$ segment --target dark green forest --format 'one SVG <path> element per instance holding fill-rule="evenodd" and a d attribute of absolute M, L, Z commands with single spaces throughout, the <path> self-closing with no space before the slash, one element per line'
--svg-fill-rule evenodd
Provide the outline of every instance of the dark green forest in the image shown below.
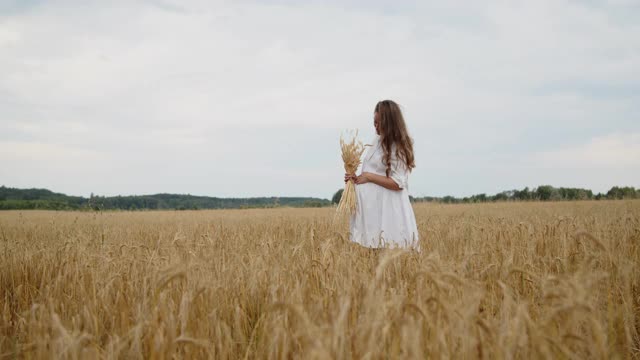
<path fill-rule="evenodd" d="M 437 197 L 421 197 L 411 198 L 413 202 L 429 201 L 445 203 L 476 203 L 506 201 L 541 201 L 584 200 L 606 200 L 629 199 L 640 199 L 640 190 L 633 187 L 622 187 L 614 186 L 605 194 L 602 193 L 594 194 L 591 190 L 579 188 L 573 188 L 555 187 L 548 185 L 542 185 L 532 189 L 526 187 L 521 190 L 512 190 L 504 191 L 494 195 L 480 194 L 467 197 L 459 198 L 451 196 Z"/>
<path fill-rule="evenodd" d="M 342 193 L 342 188 L 332 195 L 331 200 L 311 197 L 264 197 L 242 198 L 226 198 L 162 193 L 150 195 L 114 196 L 109 197 L 92 195 L 88 198 L 57 193 L 44 189 L 22 189 L 0 186 L 0 210 L 44 209 L 49 210 L 150 210 L 163 209 L 184 210 L 207 209 L 234 209 L 288 207 L 324 207 L 339 203 Z M 410 197 L 411 202 L 464 203 L 477 203 L 507 201 L 539 201 L 640 199 L 640 188 L 614 186 L 606 193 L 595 194 L 589 189 L 555 187 L 548 185 L 542 185 L 535 188 L 504 191 L 494 195 L 480 194 L 460 198 L 451 196 L 437 197 Z"/>
<path fill-rule="evenodd" d="M 479 203 L 505 201 L 551 201 L 574 200 L 605 200 L 628 199 L 640 199 L 640 190 L 633 187 L 622 187 L 614 186 L 605 194 L 601 193 L 595 194 L 591 190 L 579 188 L 573 188 L 555 187 L 548 185 L 542 185 L 532 189 L 526 187 L 521 190 L 512 190 L 504 191 L 494 195 L 480 194 L 462 198 L 450 196 L 438 197 L 425 196 L 423 197 L 416 197 L 410 196 L 411 202 L 427 202 L 450 203 Z M 342 188 L 332 196 L 332 203 L 339 203 L 342 193 Z"/>
<path fill-rule="evenodd" d="M 207 209 L 231 209 L 254 208 L 287 207 L 319 207 L 332 205 L 329 200 L 309 197 L 265 197 L 243 198 L 221 198 L 202 196 L 170 194 L 165 193 L 150 195 L 116 196 L 109 197 L 92 195 L 88 198 L 55 193 L 46 189 L 20 189 L 0 186 L 0 210 L 27 209 L 76 210 L 132 210 L 165 209 L 184 210 Z"/>

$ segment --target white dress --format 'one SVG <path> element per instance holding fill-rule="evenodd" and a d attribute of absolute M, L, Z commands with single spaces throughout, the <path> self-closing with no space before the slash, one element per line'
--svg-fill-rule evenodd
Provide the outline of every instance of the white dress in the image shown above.
<path fill-rule="evenodd" d="M 408 188 L 408 179 L 409 171 L 404 163 L 395 156 L 395 143 L 391 152 L 391 167 L 389 175 L 403 190 L 391 190 L 370 182 L 355 186 L 357 202 L 355 214 L 351 215 L 350 222 L 350 240 L 363 246 L 372 248 L 383 247 L 393 247 L 407 248 L 412 247 L 416 250 L 420 250 L 417 227 L 414 213 L 409 199 Z M 383 151 L 380 141 L 380 137 L 376 135 L 371 146 L 367 148 L 362 165 L 362 172 L 371 172 L 379 175 L 386 176 L 386 167 L 383 161 Z"/>

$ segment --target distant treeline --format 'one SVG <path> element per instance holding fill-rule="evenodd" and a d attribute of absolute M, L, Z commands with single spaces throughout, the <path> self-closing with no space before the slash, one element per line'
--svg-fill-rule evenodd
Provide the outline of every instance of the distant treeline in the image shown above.
<path fill-rule="evenodd" d="M 38 209 L 53 210 L 144 210 L 167 209 L 181 210 L 212 209 L 234 209 L 288 207 L 324 207 L 339 203 L 343 189 L 338 190 L 333 196 L 331 200 L 309 197 L 264 197 L 242 198 L 225 198 L 161 193 L 152 195 L 116 196 L 109 197 L 92 195 L 88 198 L 55 193 L 46 189 L 22 189 L 0 186 L 0 210 Z M 627 199 L 640 199 L 640 190 L 633 187 L 622 187 L 614 186 L 605 194 L 601 193 L 595 194 L 589 189 L 554 187 L 547 184 L 530 189 L 504 191 L 494 195 L 479 194 L 468 197 L 459 198 L 451 196 L 437 197 L 424 196 L 420 197 L 410 197 L 411 202 L 468 203 L 476 203 L 506 201 L 543 201 L 576 200 Z"/>
<path fill-rule="evenodd" d="M 128 210 L 161 209 L 189 210 L 194 209 L 231 209 L 254 208 L 287 207 L 322 207 L 331 205 L 330 200 L 310 197 L 265 197 L 243 198 L 221 198 L 202 196 L 171 194 L 162 194 L 131 196 L 113 196 L 109 197 L 92 195 L 88 198 L 75 196 L 70 196 L 45 189 L 19 189 L 0 186 L 0 210 L 27 209 L 74 210 Z"/>
<path fill-rule="evenodd" d="M 494 195 L 479 194 L 468 197 L 458 198 L 452 196 L 436 197 L 410 197 L 412 202 L 420 202 L 425 201 L 447 203 L 477 203 L 503 201 L 547 201 L 570 200 L 593 200 L 616 199 L 640 199 L 640 190 L 633 187 L 622 187 L 614 186 L 605 194 L 602 193 L 594 194 L 591 190 L 579 188 L 567 188 L 561 187 L 557 188 L 549 185 L 544 185 L 531 189 L 527 187 L 522 190 L 514 190 L 504 191 Z"/>

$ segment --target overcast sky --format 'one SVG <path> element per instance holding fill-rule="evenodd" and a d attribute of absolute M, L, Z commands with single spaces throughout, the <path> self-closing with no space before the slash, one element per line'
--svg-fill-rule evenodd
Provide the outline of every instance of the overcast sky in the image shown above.
<path fill-rule="evenodd" d="M 267 196 L 312 196 L 328 198 L 344 184 L 338 137 L 344 129 L 359 129 L 363 142 L 373 137 L 373 108 L 378 100 L 391 99 L 401 104 L 415 147 L 416 166 L 408 182 L 412 196 L 468 195 L 544 185 L 587 188 L 604 192 L 614 185 L 640 186 L 640 1 L 355 1 L 210 1 L 206 0 L 74 1 L 0 0 L 0 185 L 23 188 L 42 187 L 73 195 L 149 194 L 163 192 L 228 197 Z"/>

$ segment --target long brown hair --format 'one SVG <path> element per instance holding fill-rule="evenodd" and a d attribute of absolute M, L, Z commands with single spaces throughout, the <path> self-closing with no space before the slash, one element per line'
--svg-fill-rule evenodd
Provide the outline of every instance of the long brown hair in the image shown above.
<path fill-rule="evenodd" d="M 413 147 L 413 139 L 409 136 L 402 112 L 398 104 L 391 100 L 382 100 L 377 103 L 373 112 L 379 114 L 379 130 L 380 140 L 384 154 L 383 160 L 386 165 L 386 176 L 389 177 L 391 166 L 391 151 L 393 144 L 396 144 L 396 154 L 397 158 L 405 163 L 410 172 L 415 166 Z"/>

